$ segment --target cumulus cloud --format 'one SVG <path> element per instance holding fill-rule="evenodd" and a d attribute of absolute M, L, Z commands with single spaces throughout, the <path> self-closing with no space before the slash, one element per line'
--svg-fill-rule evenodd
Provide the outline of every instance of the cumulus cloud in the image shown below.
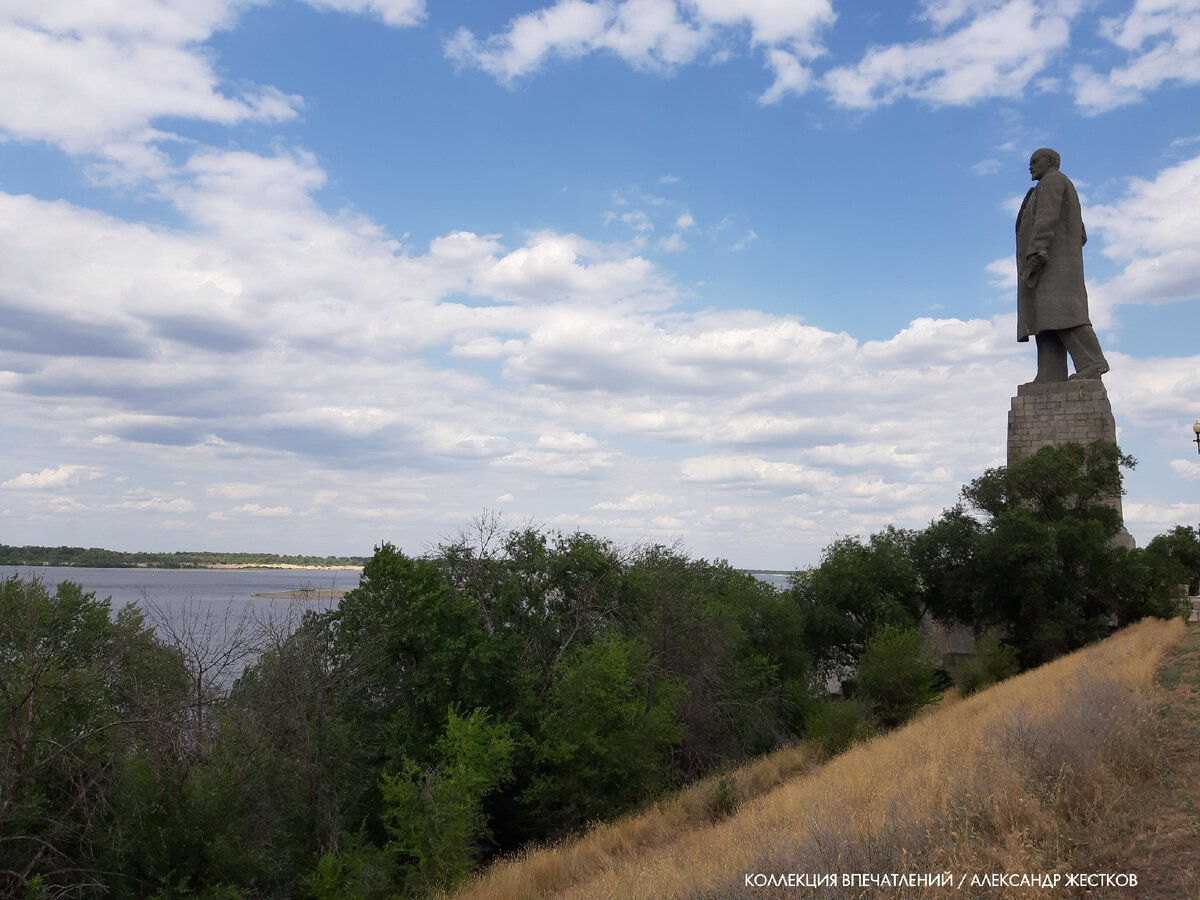
<path fill-rule="evenodd" d="M 180 513 L 189 512 L 195 509 L 195 504 L 189 500 L 182 498 L 169 498 L 155 496 L 144 500 L 126 500 L 116 505 L 116 508 L 122 509 L 155 512 L 161 512 Z"/>
<path fill-rule="evenodd" d="M 215 31 L 231 26 L 242 3 L 213 1 L 172 5 L 154 0 L 136 0 L 121 4 L 88 4 L 86 10 L 75 4 L 17 0 L 0 13 L 0 131 L 18 139 L 48 141 L 72 153 L 132 154 L 132 147 L 163 136 L 146 129 L 157 117 L 172 116 L 226 124 L 252 119 L 271 121 L 295 117 L 301 100 L 269 86 L 245 88 L 235 93 L 223 91 L 211 59 L 200 47 Z M 152 154 L 140 160 L 155 168 L 161 161 Z"/>
<path fill-rule="evenodd" d="M 1015 259 L 1011 257 L 1003 257 L 986 265 L 985 269 L 990 275 L 989 283 L 993 286 L 1001 289 L 1015 291 L 1017 287 L 1016 266 Z"/>
<path fill-rule="evenodd" d="M 1200 462 L 1190 458 L 1188 459 L 1176 459 L 1171 461 L 1171 468 L 1176 475 L 1181 478 L 1190 481 L 1200 481 Z"/>
<path fill-rule="evenodd" d="M 1150 504 L 1125 501 L 1122 506 L 1127 527 L 1151 534 L 1162 534 L 1177 525 L 1195 523 L 1200 517 L 1200 503 L 1179 502 L 1170 504 Z"/>
<path fill-rule="evenodd" d="M 1087 212 L 1089 229 L 1103 234 L 1105 255 L 1124 264 L 1122 273 L 1103 288 L 1110 303 L 1157 304 L 1200 299 L 1200 247 L 1195 239 L 1200 232 L 1200 155 L 1164 170 L 1152 179 L 1135 178 L 1129 181 L 1123 195 L 1112 203 L 1091 205 Z"/>
<path fill-rule="evenodd" d="M 92 467 L 81 465 L 60 465 L 52 468 L 45 468 L 37 472 L 22 473 L 0 483 L 0 487 L 19 490 L 38 490 L 59 488 L 78 483 L 82 481 L 99 477 L 99 471 Z"/>
<path fill-rule="evenodd" d="M 634 493 L 619 501 L 603 501 L 592 505 L 591 509 L 603 511 L 646 511 L 670 504 L 670 498 L 662 494 L 656 494 Z"/>
<path fill-rule="evenodd" d="M 291 507 L 287 506 L 278 506 L 266 507 L 252 503 L 246 504 L 234 508 L 229 512 L 234 515 L 243 515 L 255 517 L 289 517 L 293 515 L 293 511 Z"/>
<path fill-rule="evenodd" d="M 758 235 L 753 229 L 749 229 L 743 237 L 732 245 L 731 248 L 734 252 L 746 249 L 751 243 L 757 239 Z"/>
<path fill-rule="evenodd" d="M 774 0 L 690 0 L 623 0 L 616 2 L 577 0 L 558 0 L 554 4 L 512 19 L 506 31 L 481 39 L 463 27 L 445 43 L 445 54 L 459 65 L 481 69 L 505 85 L 541 70 L 549 59 L 568 60 L 599 52 L 611 52 L 636 68 L 665 74 L 715 52 L 720 42 L 736 40 L 739 33 L 747 33 L 751 47 L 762 47 L 774 81 L 759 100 L 773 104 L 789 93 L 804 93 L 813 79 L 805 64 L 823 52 L 820 36 L 836 17 L 828 0 L 794 0 L 785 4 Z"/>
<path fill-rule="evenodd" d="M 368 14 L 391 26 L 401 27 L 419 24 L 425 19 L 426 13 L 424 0 L 303 0 L 309 5 L 317 9 L 332 10 L 345 13 Z"/>
<path fill-rule="evenodd" d="M 89 478 L 87 504 L 63 495 L 43 504 L 66 516 L 97 508 L 131 519 L 171 514 L 173 522 L 234 522 L 301 535 L 313 520 L 336 516 L 349 539 L 370 547 L 383 523 L 459 524 L 493 501 L 543 518 L 618 529 L 615 536 L 668 535 L 685 527 L 733 556 L 827 540 L 836 529 L 871 529 L 898 518 L 917 527 L 952 500 L 957 483 L 998 462 L 1011 386 L 1028 376 L 1013 351 L 1011 314 L 989 319 L 919 318 L 886 339 L 867 342 L 768 312 L 689 312 L 671 275 L 647 255 L 659 234 L 664 252 L 703 238 L 686 206 L 639 195 L 613 213 L 624 240 L 606 242 L 551 230 L 508 235 L 449 230 L 418 247 L 354 211 L 328 211 L 315 199 L 328 177 L 313 153 L 280 144 L 267 153 L 190 144 L 168 157 L 151 121 L 166 114 L 213 122 L 276 121 L 298 113 L 300 102 L 263 87 L 229 89 L 214 74 L 202 43 L 244 6 L 209 1 L 186 8 L 144 4 L 146 41 L 188 77 L 141 87 L 112 110 L 89 110 L 75 123 L 0 105 L 3 133 L 102 156 L 113 180 L 135 171 L 170 208 L 169 225 L 125 221 L 68 203 L 0 193 L 0 385 L 7 413 L 36 435 L 45 460 L 65 446 L 98 463 L 17 473 L 1 484 L 16 515 L 33 516 L 38 487 L 61 492 Z M 460 33 L 462 60 L 507 81 L 538 71 L 552 58 L 606 51 L 642 68 L 666 72 L 744 40 L 761 52 L 775 79 L 763 102 L 806 89 L 832 13 L 826 2 L 585 2 L 562 0 L 483 41 Z M 906 96 L 955 103 L 943 82 L 963 77 L 964 97 L 987 95 L 1000 75 L 1026 77 L 1054 47 L 1065 10 L 1019 16 L 978 71 L 962 69 L 979 23 L 1021 4 L 943 0 L 926 6 L 930 46 L 902 50 L 902 67 L 863 89 L 872 104 Z M 1088 222 L 1125 253 L 1126 274 L 1144 289 L 1197 282 L 1185 235 L 1196 233 L 1195 171 L 1187 163 L 1139 182 Z M 1110 390 L 1133 428 L 1153 428 L 1199 388 L 1170 366 L 1116 355 Z M 314 0 L 314 4 L 410 25 L 424 14 L 420 2 Z M 106 20 L 78 26 L 96 48 L 131 26 Z M 92 475 L 123 471 L 144 490 L 135 494 Z M 43 17 L 39 41 L 64 42 L 65 24 Z M 54 55 L 84 50 L 52 47 L 34 77 L 50 85 Z M 108 92 L 145 73 L 116 67 Z M 90 103 L 84 86 L 67 90 L 67 107 Z M 1040 38 L 1022 60 L 1013 48 L 1021 35 Z M 1117 297 L 1136 296 L 1134 283 L 1100 286 Z M 321 484 L 309 510 L 295 500 Z M 745 521 L 769 522 L 746 537 Z M 746 226 L 739 250 L 757 237 Z"/>
<path fill-rule="evenodd" d="M 229 483 L 211 484 L 207 486 L 206 491 L 207 496 L 212 497 L 230 499 L 244 499 L 260 495 L 264 489 L 263 484 Z"/>
<path fill-rule="evenodd" d="M 169 176 L 171 165 L 165 146 L 183 141 L 178 135 L 156 128 L 155 122 L 171 118 L 229 126 L 248 121 L 277 122 L 296 119 L 304 100 L 270 85 L 225 84 L 205 44 L 215 33 L 232 28 L 242 10 L 270 0 L 198 0 L 181 4 L 164 0 L 128 0 L 119 4 L 48 2 L 44 0 L 11 0 L 0 13 L 0 138 L 49 142 L 72 154 L 92 156 L 91 172 L 98 181 L 117 185 Z M 393 27 L 419 24 L 425 16 L 424 0 L 305 0 L 313 8 L 370 15 Z"/>
<path fill-rule="evenodd" d="M 1170 83 L 1187 85 L 1200 83 L 1200 6 L 1192 0 L 1136 0 L 1127 14 L 1100 20 L 1100 34 L 1126 55 L 1126 63 L 1102 73 L 1087 65 L 1076 66 L 1072 74 L 1076 102 L 1086 112 L 1095 114 L 1141 100 L 1148 91 Z"/>
<path fill-rule="evenodd" d="M 908 98 L 939 106 L 970 105 L 986 98 L 1021 96 L 1054 58 L 1068 48 L 1071 17 L 1078 12 L 1077 3 L 1037 3 L 1031 0 L 1008 0 L 998 3 L 976 0 L 949 0 L 926 4 L 926 15 L 938 33 L 926 39 L 869 48 L 857 64 L 837 67 L 825 73 L 822 83 L 835 103 L 851 108 L 870 109 Z"/>

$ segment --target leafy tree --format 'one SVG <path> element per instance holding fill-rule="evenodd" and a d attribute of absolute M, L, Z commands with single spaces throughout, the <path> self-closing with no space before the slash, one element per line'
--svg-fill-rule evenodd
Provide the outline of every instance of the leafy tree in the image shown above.
<path fill-rule="evenodd" d="M 665 789 L 665 752 L 683 738 L 683 729 L 673 720 L 685 690 L 677 680 L 654 672 L 642 645 L 611 634 L 575 651 L 563 664 L 563 671 L 551 690 L 551 700 L 535 737 L 538 773 L 525 793 L 525 801 L 540 811 L 548 829 L 558 833 L 635 806 Z"/>
<path fill-rule="evenodd" d="M 925 585 L 913 560 L 918 534 L 889 526 L 864 542 L 858 537 L 841 538 L 825 549 L 819 567 L 793 574 L 791 593 L 805 611 L 805 636 L 815 670 L 822 679 L 838 676 L 856 666 L 867 639 L 885 625 L 911 627 L 920 622 L 927 610 Z"/>
<path fill-rule="evenodd" d="M 879 724 L 886 729 L 906 723 L 923 706 L 937 699 L 939 678 L 939 660 L 935 651 L 927 645 L 921 632 L 915 627 L 902 628 L 885 623 L 868 639 L 859 664 L 857 675 L 858 695 L 870 705 Z"/>
<path fill-rule="evenodd" d="M 319 855 L 313 872 L 304 879 L 305 891 L 316 900 L 383 900 L 394 896 L 394 863 L 391 854 L 375 845 L 367 836 L 364 829 L 342 836 L 339 846 L 328 849 Z"/>
<path fill-rule="evenodd" d="M 13 577 L 0 584 L 0 894 L 19 897 L 36 884 L 42 891 L 55 894 L 98 892 L 119 879 L 138 834 L 118 826 L 115 814 L 125 791 L 138 783 L 139 762 L 163 751 L 159 735 L 170 728 L 170 713 L 187 688 L 180 659 L 157 643 L 138 610 L 126 606 L 113 620 L 108 601 L 100 601 L 71 582 L 60 582 L 52 595 L 39 580 Z"/>
<path fill-rule="evenodd" d="M 976 569 L 976 558 L 984 533 L 984 525 L 959 504 L 947 510 L 914 538 L 911 549 L 912 561 L 923 592 L 926 609 L 937 621 L 971 626 L 978 619 L 982 608 L 982 585 Z"/>
<path fill-rule="evenodd" d="M 1153 538 L 1147 547 L 1148 553 L 1165 562 L 1176 563 L 1179 568 L 1178 583 L 1188 582 L 1190 595 L 1200 594 L 1200 534 L 1195 527 L 1178 525 L 1171 531 Z"/>
<path fill-rule="evenodd" d="M 662 670 L 679 679 L 688 690 L 678 714 L 686 735 L 676 754 L 685 777 L 701 776 L 723 764 L 774 748 L 783 738 L 800 733 L 807 704 L 810 670 L 805 641 L 803 611 L 797 603 L 768 584 L 721 561 L 692 560 L 677 549 L 649 545 L 636 554 L 626 577 L 620 609 L 622 633 L 644 642 L 651 657 Z"/>
<path fill-rule="evenodd" d="M 451 708 L 443 737 L 437 743 L 438 763 L 428 769 L 407 758 L 399 775 L 383 773 L 381 789 L 384 803 L 383 823 L 389 837 L 384 850 L 399 861 L 400 880 L 412 896 L 424 896 L 435 888 L 449 889 L 469 873 L 479 857 L 480 846 L 490 835 L 482 804 L 485 795 L 510 779 L 514 742 L 507 723 L 493 722 L 487 712 L 478 708 L 466 716 L 460 716 Z"/>
<path fill-rule="evenodd" d="M 364 569 L 359 586 L 346 594 L 336 611 L 330 613 L 334 630 L 334 654 L 352 693 L 347 698 L 348 712 L 366 749 L 424 762 L 432 762 L 433 749 L 444 727 L 446 708 L 456 702 L 472 703 L 491 689 L 490 675 L 480 665 L 486 633 L 476 609 L 468 599 L 452 591 L 441 567 L 433 560 L 411 558 L 385 542 Z"/>
<path fill-rule="evenodd" d="M 1149 561 L 1143 551 L 1131 551 L 1114 543 L 1121 526 L 1115 502 L 1122 493 L 1120 467 L 1132 467 L 1135 462 L 1110 443 L 1097 442 L 1087 447 L 1074 444 L 1043 448 L 1011 467 L 990 470 L 963 488 L 963 499 L 983 516 L 969 570 L 975 583 L 969 619 L 979 632 L 997 626 L 1017 650 L 1023 667 L 1031 667 L 1105 636 L 1115 627 L 1148 615 L 1173 615 L 1174 607 L 1165 570 Z"/>

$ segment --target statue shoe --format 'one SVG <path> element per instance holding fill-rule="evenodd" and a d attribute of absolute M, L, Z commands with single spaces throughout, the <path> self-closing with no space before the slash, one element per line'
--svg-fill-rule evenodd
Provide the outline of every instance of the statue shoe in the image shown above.
<path fill-rule="evenodd" d="M 1088 366 L 1081 370 L 1070 376 L 1068 380 L 1098 379 L 1104 374 L 1110 371 L 1110 367 L 1105 361 L 1104 362 Z"/>

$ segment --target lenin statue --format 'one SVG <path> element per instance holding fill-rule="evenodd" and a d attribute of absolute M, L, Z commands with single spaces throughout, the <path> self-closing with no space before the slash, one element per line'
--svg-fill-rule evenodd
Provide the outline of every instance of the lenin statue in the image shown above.
<path fill-rule="evenodd" d="M 1018 274 L 1017 320 L 1017 341 L 1026 343 L 1032 334 L 1036 339 L 1038 368 L 1034 383 L 1067 381 L 1067 353 L 1074 363 L 1075 373 L 1070 379 L 1097 379 L 1109 370 L 1089 318 L 1083 269 L 1082 248 L 1087 239 L 1077 193 L 1071 181 L 1059 171 L 1060 155 L 1052 149 L 1044 148 L 1034 151 L 1029 164 L 1030 175 L 1037 184 L 1025 195 L 1016 222 L 1016 258 Z"/>

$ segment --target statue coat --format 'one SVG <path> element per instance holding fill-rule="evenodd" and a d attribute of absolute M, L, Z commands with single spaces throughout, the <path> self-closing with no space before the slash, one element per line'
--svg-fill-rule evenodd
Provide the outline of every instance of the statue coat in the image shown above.
<path fill-rule="evenodd" d="M 1087 240 L 1077 193 L 1071 181 L 1055 168 L 1048 172 L 1026 195 L 1016 221 L 1016 256 L 1018 276 L 1017 317 L 1017 337 L 1019 342 L 1027 342 L 1030 336 L 1046 330 L 1062 330 L 1090 323 L 1084 278 L 1082 249 Z M 1047 262 L 1039 273 L 1031 272 L 1028 255 L 1039 251 L 1048 255 Z"/>

